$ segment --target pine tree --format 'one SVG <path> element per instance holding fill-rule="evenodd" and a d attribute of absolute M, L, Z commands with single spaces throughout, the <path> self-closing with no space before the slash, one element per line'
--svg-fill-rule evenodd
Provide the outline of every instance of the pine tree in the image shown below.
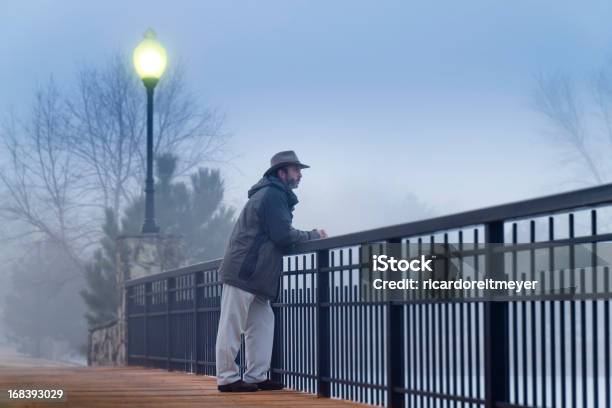
<path fill-rule="evenodd" d="M 197 172 L 191 175 L 188 184 L 184 182 L 174 182 L 177 158 L 169 153 L 156 157 L 157 180 L 155 188 L 155 211 L 156 222 L 160 226 L 162 233 L 181 236 L 185 245 L 186 256 L 189 264 L 221 257 L 234 222 L 234 210 L 223 205 L 224 191 L 224 183 L 218 170 L 199 168 Z M 135 234 L 139 233 L 144 217 L 144 199 L 142 195 L 126 209 L 125 216 L 122 221 L 122 230 L 128 234 Z"/>
<path fill-rule="evenodd" d="M 80 294 L 85 302 L 88 310 L 85 316 L 90 327 L 98 326 L 116 319 L 119 297 L 116 284 L 116 264 L 115 260 L 116 250 L 116 238 L 118 234 L 118 227 L 114 213 L 109 207 L 105 211 L 105 221 L 103 227 L 103 231 L 104 235 L 100 243 L 101 247 L 96 250 L 92 260 L 86 266 L 85 274 L 86 284 L 86 289 L 81 290 Z"/>
<path fill-rule="evenodd" d="M 157 181 L 155 187 L 156 222 L 161 228 L 161 233 L 179 235 L 184 242 L 187 260 L 190 264 L 222 257 L 234 220 L 234 210 L 223 205 L 224 185 L 219 171 L 201 168 L 191 176 L 189 185 L 183 182 L 172 182 L 175 175 L 177 158 L 169 153 L 156 157 Z M 139 234 L 144 220 L 144 196 L 140 196 L 125 209 L 120 229 L 114 213 L 110 208 L 105 211 L 104 235 L 101 241 L 101 246 L 95 253 L 93 258 L 86 268 L 86 288 L 80 292 L 89 310 L 85 316 L 91 328 L 115 320 L 119 297 L 116 285 L 116 266 L 115 261 L 116 237 L 121 234 Z"/>

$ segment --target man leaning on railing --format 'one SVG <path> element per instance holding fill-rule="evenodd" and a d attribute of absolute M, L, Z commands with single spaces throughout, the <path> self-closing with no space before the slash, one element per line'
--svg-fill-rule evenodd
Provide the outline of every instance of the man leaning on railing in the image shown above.
<path fill-rule="evenodd" d="M 323 229 L 303 231 L 292 228 L 292 212 L 298 200 L 292 189 L 296 189 L 302 177 L 301 169 L 310 167 L 300 162 L 293 150 L 276 153 L 271 159 L 271 166 L 260 180 L 248 192 L 249 199 L 242 211 L 233 229 L 219 272 L 222 289 L 220 318 L 216 342 L 216 365 L 218 389 L 223 392 L 242 392 L 262 390 L 279 390 L 285 387 L 282 383 L 266 378 L 271 362 L 274 328 L 274 317 L 270 303 L 277 298 L 281 279 L 283 255 L 291 246 L 299 242 L 328 237 Z M 247 367 L 242 381 L 235 359 L 239 351 L 241 333 L 245 333 L 246 359 Z"/>

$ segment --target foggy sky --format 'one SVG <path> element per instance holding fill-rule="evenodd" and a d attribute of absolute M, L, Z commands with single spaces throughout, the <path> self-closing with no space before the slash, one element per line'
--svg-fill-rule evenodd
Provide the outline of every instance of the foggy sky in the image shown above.
<path fill-rule="evenodd" d="M 257 181 L 274 152 L 291 148 L 313 168 L 305 170 L 294 220 L 297 228 L 323 227 L 336 234 L 538 196 L 579 187 L 579 168 L 561 161 L 553 142 L 541 134 L 546 125 L 530 106 L 536 73 L 563 72 L 583 78 L 612 58 L 612 6 L 610 2 L 518 1 L 514 2 L 304 1 L 107 1 L 103 2 L 2 0 L 0 10 L 0 75 L 2 82 L 0 113 L 27 110 L 36 86 L 53 75 L 61 86 L 70 86 L 79 63 L 101 63 L 115 51 L 131 53 L 147 27 L 153 27 L 169 52 L 170 64 L 180 58 L 186 64 L 190 90 L 226 114 L 226 131 L 231 132 L 232 165 L 224 167 L 229 203 L 239 207 L 246 201 L 246 190 Z"/>

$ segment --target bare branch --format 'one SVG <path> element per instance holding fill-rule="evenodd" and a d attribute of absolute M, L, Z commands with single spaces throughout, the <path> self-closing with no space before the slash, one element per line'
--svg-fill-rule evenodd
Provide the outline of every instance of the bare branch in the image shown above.
<path fill-rule="evenodd" d="M 556 131 L 561 141 L 567 144 L 572 150 L 576 152 L 578 157 L 583 163 L 595 182 L 599 184 L 603 183 L 605 179 L 592 151 L 587 143 L 589 135 L 585 127 L 585 115 L 573 83 L 568 77 L 561 75 L 550 77 L 538 76 L 537 81 L 537 87 L 534 97 L 534 108 L 545 117 Z"/>

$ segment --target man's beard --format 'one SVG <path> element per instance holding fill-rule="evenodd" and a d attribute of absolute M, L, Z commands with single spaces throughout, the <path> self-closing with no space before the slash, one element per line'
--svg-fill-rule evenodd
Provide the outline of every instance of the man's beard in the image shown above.
<path fill-rule="evenodd" d="M 294 179 L 288 179 L 286 183 L 289 188 L 294 189 L 298 187 L 299 181 L 300 180 Z"/>

